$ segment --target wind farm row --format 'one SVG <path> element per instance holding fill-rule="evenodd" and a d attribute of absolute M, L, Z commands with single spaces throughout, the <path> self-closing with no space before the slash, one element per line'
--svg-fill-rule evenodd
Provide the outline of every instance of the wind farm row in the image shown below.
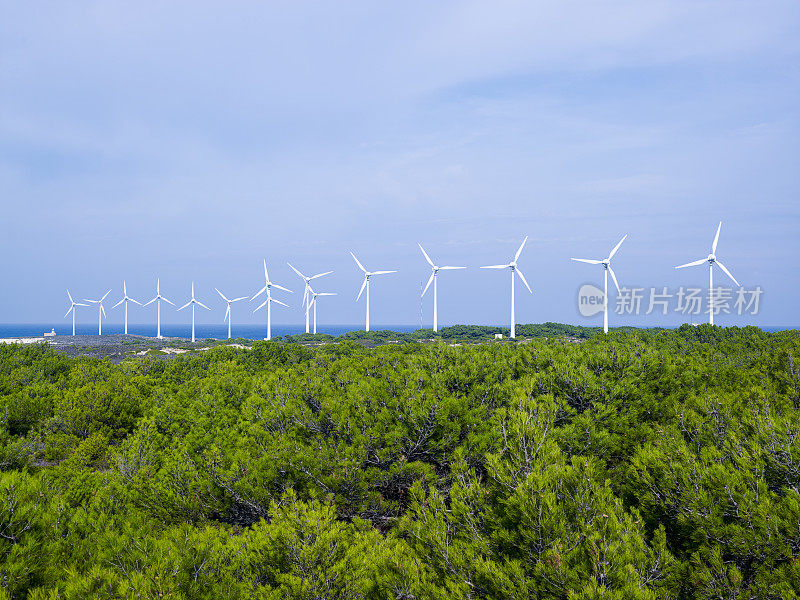
<path fill-rule="evenodd" d="M 291 290 L 270 280 L 266 259 L 263 260 L 265 284 L 251 296 L 241 296 L 229 298 L 219 289 L 213 288 L 227 306 L 223 320 L 228 326 L 228 338 L 231 338 L 232 307 L 235 303 L 246 300 L 253 301 L 263 296 L 263 301 L 252 311 L 266 310 L 266 340 L 272 339 L 272 303 L 286 307 L 290 306 L 273 296 L 273 289 L 292 294 Z M 191 307 L 192 321 L 192 342 L 195 341 L 195 313 L 197 306 L 210 311 L 208 306 L 196 298 L 194 281 L 191 285 L 191 295 L 188 301 L 178 308 L 176 304 L 161 294 L 159 277 L 157 280 L 155 297 L 144 303 L 128 296 L 127 285 L 123 280 L 123 297 L 111 308 L 124 307 L 124 333 L 128 335 L 128 305 L 133 303 L 143 307 L 156 303 L 157 338 L 161 338 L 161 306 L 163 301 L 181 311 Z M 332 270 L 307 276 L 291 264 L 286 263 L 303 282 L 304 289 L 301 305 L 305 312 L 305 333 L 317 333 L 317 305 L 320 297 L 336 295 L 336 293 L 316 291 L 311 282 L 331 274 Z M 482 269 L 508 269 L 510 273 L 510 338 L 516 337 L 515 324 L 515 283 L 517 276 L 531 295 L 533 290 L 519 267 L 518 262 L 528 239 L 526 235 L 509 263 L 481 266 Z M 627 237 L 626 233 L 604 259 L 574 258 L 570 260 L 596 265 L 602 265 L 604 273 L 603 320 L 604 331 L 608 333 L 608 279 L 609 273 L 619 294 L 621 290 L 617 277 L 611 266 L 611 261 Z M 424 297 L 433 285 L 433 332 L 438 331 L 438 280 L 440 271 L 467 269 L 465 266 L 440 266 L 433 261 L 422 245 L 418 244 L 424 258 L 432 271 L 420 296 Z M 363 273 L 363 281 L 356 297 L 356 303 L 365 294 L 365 331 L 370 331 L 370 284 L 374 276 L 396 273 L 396 270 L 368 270 L 351 251 L 354 262 Z M 707 257 L 674 267 L 678 269 L 709 263 L 709 290 L 713 290 L 714 265 L 721 269 L 735 284 L 740 285 L 732 274 L 717 258 L 716 253 L 722 223 L 720 222 Z M 110 288 L 101 298 L 76 302 L 67 289 L 70 305 L 64 317 L 72 315 L 72 335 L 75 335 L 77 307 L 97 305 L 98 315 L 98 335 L 102 335 L 102 323 L 106 315 L 104 303 L 111 292 Z M 709 322 L 713 324 L 713 294 L 709 294 Z"/>

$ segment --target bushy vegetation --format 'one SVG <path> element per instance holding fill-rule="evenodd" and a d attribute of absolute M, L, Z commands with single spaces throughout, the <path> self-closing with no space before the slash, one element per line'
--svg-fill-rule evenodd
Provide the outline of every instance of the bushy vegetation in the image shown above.
<path fill-rule="evenodd" d="M 44 346 L 0 346 L 0 598 L 63 599 L 104 598 L 323 598 L 350 599 L 557 598 L 562 599 L 799 598 L 800 582 L 800 333 L 700 326 L 675 330 L 573 335 L 567 326 L 546 325 L 526 344 L 403 343 L 370 349 L 349 340 L 312 349 L 289 343 L 256 342 L 251 350 L 221 347 L 168 360 L 144 357 L 117 364 L 87 358 L 67 359 Z M 578 344 L 558 337 L 590 337 Z"/>

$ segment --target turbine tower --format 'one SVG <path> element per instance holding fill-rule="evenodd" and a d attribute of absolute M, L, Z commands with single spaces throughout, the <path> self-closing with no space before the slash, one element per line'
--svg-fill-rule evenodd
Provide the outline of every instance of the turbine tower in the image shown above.
<path fill-rule="evenodd" d="M 238 297 L 233 299 L 229 299 L 220 291 L 216 288 L 214 288 L 221 297 L 227 304 L 227 308 L 223 322 L 227 321 L 228 325 L 228 339 L 231 339 L 231 305 L 232 303 L 247 299 L 247 296 L 243 297 Z"/>
<path fill-rule="evenodd" d="M 123 298 L 111 308 L 113 309 L 115 308 L 124 302 L 124 334 L 127 335 L 128 333 L 128 302 L 133 302 L 141 306 L 140 302 L 127 296 L 126 282 L 124 280 L 123 285 Z"/>
<path fill-rule="evenodd" d="M 309 277 L 304 275 L 297 269 L 294 266 L 287 262 L 288 266 L 304 281 L 305 285 L 302 303 L 301 306 L 305 306 L 306 333 L 309 333 L 309 315 L 310 305 L 309 301 L 310 281 L 312 280 L 334 272 L 332 271 L 324 272 Z"/>
<path fill-rule="evenodd" d="M 261 308 L 266 306 L 267 316 L 267 337 L 264 339 L 268 341 L 271 340 L 271 304 L 274 302 L 284 306 L 288 307 L 288 305 L 272 297 L 270 288 L 266 288 L 266 297 L 265 301 L 256 308 L 253 313 L 257 312 Z M 273 283 L 274 287 L 279 287 L 274 284 Z"/>
<path fill-rule="evenodd" d="M 514 275 L 517 274 L 532 295 L 532 290 L 525 278 L 523 274 L 519 269 L 517 262 L 529 236 L 526 236 L 516 253 L 512 261 L 508 264 L 485 266 L 480 268 L 493 269 L 510 269 L 511 277 L 511 305 L 510 328 L 510 337 L 515 339 L 515 280 Z"/>
<path fill-rule="evenodd" d="M 272 302 L 287 306 L 286 304 L 276 299 L 272 298 L 271 293 L 271 288 L 273 287 L 290 293 L 294 293 L 292 291 L 270 281 L 265 258 L 264 261 L 265 286 L 258 291 L 250 300 L 251 301 L 266 291 L 266 300 L 254 310 L 254 313 L 265 305 L 267 309 L 267 335 L 266 340 L 271 340 L 271 306 Z"/>
<path fill-rule="evenodd" d="M 313 306 L 313 333 L 316 334 L 317 332 L 317 298 L 321 296 L 328 296 L 337 295 L 336 293 L 316 292 L 309 287 L 309 304 Z"/>
<path fill-rule="evenodd" d="M 433 331 L 438 332 L 438 274 L 439 270 L 451 270 L 464 269 L 467 267 L 457 266 L 442 266 L 440 267 L 434 264 L 420 243 L 418 244 L 426 260 L 429 264 L 431 266 L 432 272 L 424 289 L 421 295 L 423 297 L 432 283 L 433 283 Z"/>
<path fill-rule="evenodd" d="M 80 303 L 74 301 L 68 289 L 67 292 L 68 296 L 71 306 L 63 317 L 65 318 L 72 312 L 72 336 L 75 336 L 75 311 L 76 313 L 75 306 L 88 306 L 88 304 Z"/>
<path fill-rule="evenodd" d="M 370 332 L 370 278 L 374 275 L 388 274 L 398 272 L 395 270 L 386 270 L 370 272 L 366 270 L 351 251 L 350 253 L 358 266 L 364 273 L 364 280 L 356 300 L 357 303 L 366 287 L 366 324 L 365 331 Z"/>
<path fill-rule="evenodd" d="M 194 290 L 194 285 L 192 281 L 191 290 L 191 299 L 184 305 L 178 309 L 179 311 L 184 309 L 191 305 L 192 309 L 192 335 L 191 340 L 194 344 L 195 340 L 195 308 L 197 304 L 207 310 L 211 310 L 200 301 L 196 300 Z"/>
<path fill-rule="evenodd" d="M 713 268 L 714 264 L 721 268 L 724 273 L 738 286 L 738 282 L 726 267 L 719 261 L 715 255 L 719 238 L 722 222 L 720 222 L 711 247 L 711 253 L 705 258 L 675 267 L 677 269 L 700 265 L 706 262 L 709 264 L 709 323 L 713 325 L 714 310 L 713 299 Z"/>
<path fill-rule="evenodd" d="M 157 338 L 162 339 L 160 328 L 161 300 L 164 301 L 174 306 L 176 305 L 171 301 L 164 297 L 160 293 L 160 279 L 157 279 L 157 295 L 151 300 L 144 304 L 145 307 L 154 302 L 157 301 Z"/>
<path fill-rule="evenodd" d="M 98 313 L 98 335 L 102 335 L 102 318 L 107 317 L 103 306 L 103 302 L 110 293 L 111 289 L 110 288 L 102 298 L 98 300 L 84 299 L 85 303 L 86 302 L 98 304 L 99 308 Z"/>
<path fill-rule="evenodd" d="M 611 251 L 608 257 L 602 260 L 573 258 L 571 260 L 592 264 L 602 264 L 604 268 L 604 332 L 608 334 L 608 294 L 607 290 L 608 276 L 610 272 L 616 288 L 619 294 L 620 289 L 614 272 L 610 265 L 611 260 L 618 250 L 628 235 L 626 234 Z"/>

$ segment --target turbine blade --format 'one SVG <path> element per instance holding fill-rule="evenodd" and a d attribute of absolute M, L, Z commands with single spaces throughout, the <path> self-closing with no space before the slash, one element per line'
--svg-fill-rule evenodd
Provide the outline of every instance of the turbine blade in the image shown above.
<path fill-rule="evenodd" d="M 227 297 L 225 297 L 223 293 L 215 287 L 216 288 L 214 288 L 221 297 L 225 302 L 230 302 Z"/>
<path fill-rule="evenodd" d="M 228 305 L 225 314 L 223 321 L 223 323 L 227 322 L 228 319 L 230 314 L 230 305 Z"/>
<path fill-rule="evenodd" d="M 269 283 L 269 279 L 267 267 L 266 262 L 266 261 L 264 258 L 263 265 L 264 265 L 265 281 L 268 285 Z"/>
<path fill-rule="evenodd" d="M 263 293 L 268 289 L 268 286 L 265 286 L 262 288 L 255 294 L 250 298 L 250 301 L 252 301 Z"/>
<path fill-rule="evenodd" d="M 696 266 L 705 263 L 709 259 L 703 258 L 705 259 L 701 259 L 675 267 L 675 269 L 678 269 L 692 266 Z"/>
<path fill-rule="evenodd" d="M 157 300 L 158 298 L 159 297 L 154 297 L 154 298 L 144 304 L 143 306 L 147 306 L 151 304 Z"/>
<path fill-rule="evenodd" d="M 611 275 L 618 292 L 619 294 L 620 292 L 621 294 L 619 285 L 615 274 L 613 270 L 609 265 L 608 269 Z"/>
<path fill-rule="evenodd" d="M 115 308 L 124 302 L 126 299 L 124 296 L 121 300 L 111 307 L 113 309 Z"/>
<path fill-rule="evenodd" d="M 134 299 L 130 298 L 127 299 L 130 301 L 136 303 L 136 304 L 141 306 L 142 305 L 141 302 L 138 301 Z"/>
<path fill-rule="evenodd" d="M 297 269 L 290 263 L 287 262 L 287 265 L 299 276 L 303 279 L 305 280 L 305 276 Z"/>
<path fill-rule="evenodd" d="M 74 302 L 70 293 L 68 289 L 67 291 L 68 297 L 71 304 L 74 303 Z"/>
<path fill-rule="evenodd" d="M 612 250 L 609 255 L 608 259 L 610 260 L 616 253 L 620 247 L 627 237 L 626 233 L 623 237 Z"/>
<path fill-rule="evenodd" d="M 528 289 L 531 294 L 532 294 L 532 290 L 520 269 L 519 268 L 515 269 L 516 272 L 522 281 Z"/>
<path fill-rule="evenodd" d="M 200 301 L 196 301 L 197 304 L 205 309 L 210 311 L 211 309 L 201 302 Z"/>
<path fill-rule="evenodd" d="M 513 261 L 517 261 L 527 241 L 528 237 L 529 236 L 526 236 L 523 241 L 516 253 Z"/>
<path fill-rule="evenodd" d="M 100 302 L 104 301 L 109 294 L 110 294 L 111 290 L 110 288 L 101 299 Z"/>
<path fill-rule="evenodd" d="M 502 269 L 507 268 L 510 266 L 508 265 L 492 265 L 488 266 L 483 266 L 479 268 L 488 269 Z"/>
<path fill-rule="evenodd" d="M 88 306 L 87 304 L 79 303 L 74 303 L 75 306 Z"/>
<path fill-rule="evenodd" d="M 74 309 L 74 305 L 71 305 L 67 312 L 65 313 L 64 318 L 66 318 Z"/>
<path fill-rule="evenodd" d="M 175 303 L 174 303 L 168 299 L 162 296 L 161 295 L 161 299 L 170 304 L 174 306 L 176 306 Z"/>
<path fill-rule="evenodd" d="M 711 253 L 714 254 L 716 253 L 716 250 L 720 233 L 721 227 L 722 222 L 720 221 L 714 240 L 712 244 L 712 249 Z"/>
<path fill-rule="evenodd" d="M 178 309 L 178 311 L 182 310 L 191 305 L 192 303 L 191 299 L 189 302 L 188 302 L 184 305 Z"/>
<path fill-rule="evenodd" d="M 352 251 L 350 253 L 353 258 L 357 264 L 360 269 L 365 273 L 367 273 L 367 271 L 364 267 L 358 260 Z"/>
<path fill-rule="evenodd" d="M 106 314 L 104 308 L 102 304 L 100 304 L 100 307 L 103 318 L 106 318 Z"/>
<path fill-rule="evenodd" d="M 356 302 L 359 300 L 365 288 L 367 283 L 367 279 L 365 275 L 364 281 L 363 279 L 362 285 L 358 294 L 356 298 Z"/>
<path fill-rule="evenodd" d="M 718 260 L 715 260 L 716 263 L 725 273 L 738 287 L 739 283 L 725 266 Z"/>
<path fill-rule="evenodd" d="M 333 273 L 332 269 L 331 271 L 321 273 L 314 275 L 308 279 L 312 280 L 326 275 Z"/>
<path fill-rule="evenodd" d="M 420 248 L 426 260 L 429 264 L 430 266 L 435 267 L 434 263 L 432 261 L 420 243 L 417 244 Z"/>
<path fill-rule="evenodd" d="M 589 259 L 575 258 L 571 258 L 571 260 L 576 261 L 582 262 L 590 264 L 600 264 L 603 262 L 600 260 Z"/>
<path fill-rule="evenodd" d="M 254 313 L 256 312 L 265 306 L 270 300 L 270 298 L 267 298 L 253 311 Z"/>
<path fill-rule="evenodd" d="M 270 301 L 273 302 L 277 303 L 284 306 L 288 308 L 289 306 L 289 305 L 279 300 L 272 298 L 270 298 Z"/>
<path fill-rule="evenodd" d="M 272 283 L 271 285 L 276 288 L 289 293 L 293 293 L 293 291 L 277 284 Z"/>
<path fill-rule="evenodd" d="M 438 268 L 441 270 L 450 270 L 465 269 L 468 267 L 462 266 L 443 266 Z"/>
<path fill-rule="evenodd" d="M 398 272 L 395 270 L 383 270 L 381 271 L 376 271 L 369 274 L 373 275 L 388 274 Z"/>
<path fill-rule="evenodd" d="M 123 295 L 126 296 L 127 296 L 126 281 L 123 281 Z"/>
<path fill-rule="evenodd" d="M 245 296 L 243 297 L 238 297 L 232 300 L 230 300 L 231 303 L 247 299 L 249 297 Z"/>
<path fill-rule="evenodd" d="M 328 293 L 324 292 L 322 293 L 318 293 L 315 295 L 320 296 L 329 296 L 338 295 L 338 293 Z"/>
<path fill-rule="evenodd" d="M 425 294 L 429 288 L 434 279 L 434 272 L 432 272 L 423 291 L 420 297 L 424 297 Z"/>

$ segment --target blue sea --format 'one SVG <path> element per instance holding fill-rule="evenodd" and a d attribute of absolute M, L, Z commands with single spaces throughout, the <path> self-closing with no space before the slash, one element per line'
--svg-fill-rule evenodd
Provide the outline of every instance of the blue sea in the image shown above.
<path fill-rule="evenodd" d="M 73 325 L 69 322 L 56 324 L 0 324 L 0 338 L 25 337 L 40 337 L 45 333 L 54 329 L 57 335 L 71 335 Z M 233 324 L 231 330 L 231 337 L 257 340 L 264 339 L 266 335 L 266 324 Z M 197 324 L 195 330 L 197 339 L 226 339 L 228 332 L 227 324 Z M 162 336 L 187 338 L 191 338 L 191 324 L 161 324 Z M 341 335 L 351 331 L 362 331 L 365 326 L 361 325 L 318 325 L 317 332 L 321 334 Z M 284 325 L 272 324 L 272 337 L 305 333 L 305 325 Z M 129 323 L 128 334 L 156 337 L 156 324 L 135 324 Z M 401 332 L 417 331 L 418 326 L 408 325 L 390 325 L 370 324 L 373 331 L 385 329 Z M 98 330 L 96 322 L 92 324 L 76 324 L 76 335 L 96 335 Z M 103 322 L 102 334 L 121 334 L 125 331 L 123 324 L 108 324 Z"/>

